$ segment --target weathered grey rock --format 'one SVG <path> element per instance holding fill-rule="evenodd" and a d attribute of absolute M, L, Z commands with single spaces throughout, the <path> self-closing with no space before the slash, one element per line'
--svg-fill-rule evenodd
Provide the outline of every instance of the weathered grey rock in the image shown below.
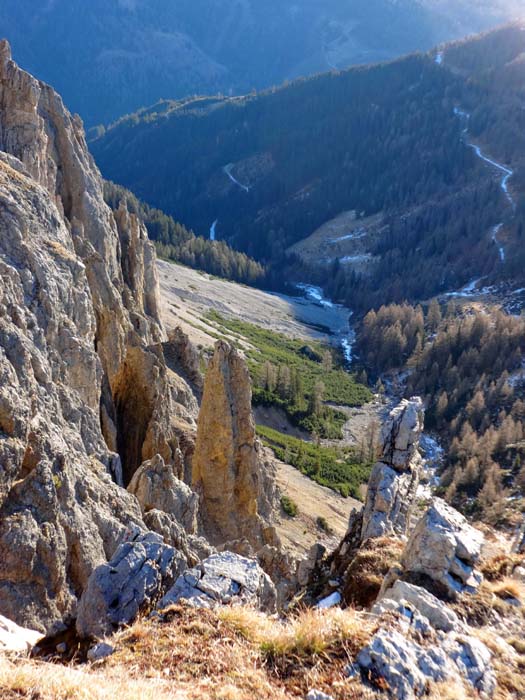
<path fill-rule="evenodd" d="M 177 523 L 181 525 L 187 533 L 192 534 L 197 530 L 198 497 L 188 486 L 174 476 L 172 466 L 166 465 L 161 455 L 156 455 L 153 459 L 142 464 L 135 473 L 128 487 L 128 491 L 136 496 L 144 513 L 156 509 L 171 515 Z"/>
<path fill-rule="evenodd" d="M 405 632 L 416 632 L 422 637 L 427 638 L 431 636 L 433 629 L 428 619 L 424 616 L 412 605 L 407 602 L 401 602 L 388 598 L 384 598 L 373 605 L 371 612 L 376 615 L 380 616 L 386 613 L 393 613 L 397 615 L 398 629 Z"/>
<path fill-rule="evenodd" d="M 482 576 L 475 568 L 480 556 L 483 539 L 482 533 L 470 526 L 463 516 L 440 499 L 434 499 L 430 507 L 417 524 L 406 546 L 401 563 L 406 573 L 426 576 L 452 598 L 463 592 L 474 592 L 479 586 Z"/>
<path fill-rule="evenodd" d="M 448 656 L 454 661 L 462 676 L 466 678 L 471 685 L 487 697 L 492 697 L 496 686 L 496 678 L 491 662 L 492 654 L 483 642 L 475 637 L 464 635 L 450 635 L 444 639 L 444 649 Z"/>
<path fill-rule="evenodd" d="M 491 664 L 491 654 L 485 645 L 477 639 L 453 634 L 445 635 L 438 642 L 430 640 L 424 644 L 396 630 L 382 628 L 374 636 L 368 646 L 359 653 L 357 660 L 362 669 L 384 679 L 389 690 L 390 697 L 400 700 L 408 700 L 425 695 L 430 681 L 442 682 L 464 678 L 477 690 L 490 697 L 495 688 L 495 676 Z"/>
<path fill-rule="evenodd" d="M 359 653 L 357 660 L 360 666 L 365 670 L 373 673 L 385 680 L 391 697 L 397 700 L 411 700 L 424 694 L 430 680 L 438 682 L 443 681 L 448 677 L 447 667 L 450 662 L 443 650 L 438 647 L 431 647 L 425 649 L 394 630 L 381 629 L 373 638 L 368 646 Z"/>
<path fill-rule="evenodd" d="M 55 91 L 19 69 L 12 60 L 7 42 L 0 42 L 0 167 L 0 499 L 0 612 L 14 616 L 19 624 L 53 632 L 67 616 L 75 616 L 77 601 L 94 568 L 110 558 L 127 526 L 144 526 L 136 499 L 116 485 L 129 482 L 138 466 L 158 453 L 174 467 L 178 459 L 182 433 L 195 430 L 196 401 L 190 405 L 191 391 L 181 378 L 175 382 L 164 361 L 161 344 L 164 334 L 159 316 L 159 295 L 154 248 L 138 220 L 122 209 L 116 218 L 104 201 L 102 180 L 87 148 L 81 122 L 68 113 Z M 188 405 L 176 404 L 181 396 Z"/>
<path fill-rule="evenodd" d="M 269 488 L 264 474 L 265 466 L 261 447 L 256 437 L 251 401 L 252 396 L 250 379 L 246 362 L 236 350 L 223 341 L 218 341 L 212 358 L 207 369 L 201 408 L 199 415 L 196 446 L 193 461 L 193 488 L 200 496 L 200 512 L 204 532 L 213 544 L 222 545 L 245 539 L 256 549 L 271 543 L 265 540 L 266 524 L 258 511 L 259 502 L 267 499 Z"/>
<path fill-rule="evenodd" d="M 131 534 L 130 539 L 122 543 L 109 563 L 98 566 L 91 576 L 80 600 L 76 624 L 78 634 L 82 637 L 101 637 L 111 633 L 120 626 L 128 624 L 134 621 L 141 609 L 152 606 L 186 568 L 186 562 L 183 556 L 171 547 L 165 545 L 161 537 L 155 533 L 142 534 L 137 532 Z"/>
<path fill-rule="evenodd" d="M 525 553 L 525 521 L 520 528 L 518 533 L 513 544 L 513 551 L 519 554 Z"/>
<path fill-rule="evenodd" d="M 307 557 L 299 562 L 297 568 L 297 581 L 300 586 L 306 586 L 309 582 L 312 575 L 320 561 L 326 553 L 326 548 L 318 542 L 310 548 Z"/>
<path fill-rule="evenodd" d="M 7 618 L 0 616 L 0 652 L 15 653 L 21 653 L 28 652 L 41 640 L 43 636 L 41 632 L 21 627 Z"/>
<path fill-rule="evenodd" d="M 381 430 L 381 451 L 382 461 L 401 471 L 405 471 L 413 458 L 417 455 L 420 440 L 424 425 L 424 412 L 422 400 L 418 397 L 414 397 L 409 400 L 403 399 L 390 413 Z"/>
<path fill-rule="evenodd" d="M 420 477 L 421 461 L 417 450 L 423 427 L 423 407 L 421 399 L 413 397 L 410 401 L 404 400 L 392 410 L 382 429 L 381 440 L 381 460 L 375 464 L 369 481 L 366 500 L 363 512 L 363 521 L 361 535 L 361 541 L 374 537 L 390 536 L 395 535 L 402 536 L 407 534 L 412 506 L 416 495 Z"/>
<path fill-rule="evenodd" d="M 219 604 L 235 604 L 250 605 L 265 611 L 274 612 L 276 605 L 276 590 L 270 579 L 255 561 L 230 552 L 221 552 L 210 557 L 181 575 L 160 602 L 158 607 L 162 609 L 182 601 L 194 606 L 211 608 Z"/>
<path fill-rule="evenodd" d="M 381 595 L 379 600 L 372 609 L 373 614 L 381 614 L 385 609 L 385 605 L 389 600 L 398 604 L 398 609 L 402 608 L 416 610 L 427 619 L 434 629 L 446 632 L 462 630 L 462 625 L 458 617 L 453 610 L 424 588 L 399 580 L 394 585 Z"/>
<path fill-rule="evenodd" d="M 100 642 L 91 647 L 88 651 L 87 656 L 88 660 L 92 662 L 96 662 L 104 659 L 110 656 L 115 653 L 115 647 L 109 644 L 104 642 Z"/>

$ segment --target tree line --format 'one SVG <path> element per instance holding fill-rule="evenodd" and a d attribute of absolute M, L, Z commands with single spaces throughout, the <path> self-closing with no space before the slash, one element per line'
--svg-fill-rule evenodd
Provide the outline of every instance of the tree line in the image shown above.
<path fill-rule="evenodd" d="M 522 461 L 525 447 L 525 318 L 509 316 L 498 310 L 492 310 L 488 313 L 460 307 L 453 301 L 443 308 L 435 299 L 424 311 L 421 306 L 391 305 L 369 313 L 364 319 L 359 337 L 359 345 L 365 364 L 377 373 L 392 370 L 407 370 L 406 395 L 420 394 L 425 398 L 427 409 L 426 424 L 428 429 L 438 431 L 449 447 L 446 466 L 441 482 L 447 499 L 475 514 L 496 518 L 503 514 L 506 496 L 516 489 L 525 497 L 525 465 Z"/>

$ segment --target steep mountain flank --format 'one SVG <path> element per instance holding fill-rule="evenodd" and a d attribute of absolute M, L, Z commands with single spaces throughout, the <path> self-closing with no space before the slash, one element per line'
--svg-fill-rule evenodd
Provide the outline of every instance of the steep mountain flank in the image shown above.
<path fill-rule="evenodd" d="M 469 33 L 486 29 L 517 15 L 519 0 L 404 0 L 326 0 L 322 3 L 311 0 L 267 0 L 263 3 L 252 0 L 112 0 L 56 0 L 40 3 L 29 0 L 3 0 L 0 10 L 0 26 L 13 45 L 25 69 L 56 86 L 72 109 L 79 112 L 89 125 L 109 121 L 161 98 L 179 98 L 191 94 L 242 93 L 280 83 L 286 79 L 352 64 L 384 60 Z"/>
<path fill-rule="evenodd" d="M 270 281 L 308 281 L 323 286 L 327 296 L 356 310 L 368 310 L 385 302 L 418 301 L 463 288 L 471 281 L 486 277 L 490 283 L 510 278 L 523 288 L 523 165 L 525 158 L 523 115 L 523 57 L 525 53 L 525 35 L 519 22 L 481 36 L 391 62 L 319 75 L 260 93 L 238 97 L 196 98 L 178 102 L 166 101 L 121 120 L 89 144 L 105 176 L 123 183 L 146 201 L 177 217 L 200 235 L 224 241 L 265 263 Z"/>
<path fill-rule="evenodd" d="M 76 602 L 95 566 L 109 559 L 126 527 L 133 524 L 145 529 L 138 502 L 117 485 L 127 483 L 142 462 L 158 454 L 181 475 L 185 471 L 184 459 L 190 459 L 198 405 L 188 385 L 166 366 L 161 344 L 165 339 L 160 317 L 154 249 L 138 220 L 122 209 L 114 216 L 103 200 L 102 180 L 88 152 L 80 121 L 67 113 L 58 94 L 15 66 L 6 41 L 0 43 L 0 273 L 0 377 L 0 610 L 22 624 L 51 630 L 75 612 Z M 181 453 L 177 436 L 188 435 Z"/>

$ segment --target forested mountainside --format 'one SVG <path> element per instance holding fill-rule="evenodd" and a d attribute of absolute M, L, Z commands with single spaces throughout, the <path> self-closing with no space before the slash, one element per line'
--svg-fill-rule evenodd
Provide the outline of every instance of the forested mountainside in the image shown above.
<path fill-rule="evenodd" d="M 177 0 L 47 0 L 3 0 L 0 10 L 0 29 L 11 42 L 22 65 L 39 77 L 60 89 L 68 106 L 79 113 L 88 125 L 106 122 L 163 98 L 179 98 L 189 94 L 212 93 L 238 94 L 280 83 L 284 80 L 350 65 L 389 59 L 414 50 L 428 49 L 438 43 L 492 27 L 517 15 L 520 0 L 354 0 L 295 1 L 289 0 Z"/>
<path fill-rule="evenodd" d="M 287 249 L 342 212 L 352 210 L 362 224 L 366 267 L 354 268 L 352 255 L 341 258 L 324 256 L 317 281 L 326 285 L 332 297 L 364 309 L 389 301 L 427 298 L 496 271 L 498 277 L 519 275 L 523 267 L 519 240 L 522 230 L 525 144 L 523 63 L 525 36 L 520 25 L 512 25 L 483 36 L 446 47 L 442 52 L 412 55 L 394 62 L 321 75 L 260 94 L 231 99 L 200 99 L 163 103 L 121 120 L 90 145 L 105 175 L 133 190 L 137 195 L 179 219 L 205 237 L 212 226 L 216 236 L 264 262 L 282 265 Z M 372 231 L 367 229 L 370 215 L 378 215 L 381 224 Z M 507 255 L 501 252 L 500 240 L 505 240 Z"/>
<path fill-rule="evenodd" d="M 262 285 L 269 280 L 265 268 L 245 254 L 234 250 L 224 241 L 216 241 L 197 236 L 171 217 L 159 210 L 155 209 L 140 201 L 128 190 L 107 180 L 104 184 L 104 198 L 115 213 L 122 205 L 130 212 L 138 217 L 145 225 L 150 239 L 155 242 L 157 251 L 160 256 L 223 278 L 252 285 Z"/>
<path fill-rule="evenodd" d="M 416 394 L 425 397 L 427 408 L 426 426 L 437 433 L 447 448 L 443 474 L 440 481 L 443 496 L 472 515 L 495 522 L 503 516 L 509 496 L 521 498 L 525 493 L 525 467 L 523 463 L 525 403 L 525 372 L 523 358 L 525 351 L 525 322 L 523 318 L 506 314 L 493 308 L 480 309 L 467 302 L 458 305 L 454 299 L 444 306 L 434 299 L 426 308 L 403 305 L 389 305 L 366 314 L 358 335 L 358 347 L 363 362 L 370 371 L 404 382 L 404 391 L 407 396 Z"/>

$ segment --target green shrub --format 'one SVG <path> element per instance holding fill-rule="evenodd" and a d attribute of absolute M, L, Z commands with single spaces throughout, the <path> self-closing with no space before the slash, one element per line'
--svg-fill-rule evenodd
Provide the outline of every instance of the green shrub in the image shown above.
<path fill-rule="evenodd" d="M 280 500 L 282 508 L 285 514 L 294 519 L 298 514 L 298 507 L 296 503 L 292 499 L 285 495 L 283 495 Z"/>
<path fill-rule="evenodd" d="M 206 316 L 220 331 L 246 340 L 254 348 L 247 351 L 248 364 L 253 384 L 253 404 L 277 406 L 285 412 L 293 424 L 324 439 L 340 439 L 346 418 L 344 413 L 326 405 L 330 403 L 347 406 L 360 406 L 372 399 L 372 395 L 368 388 L 357 382 L 354 376 L 332 362 L 333 357 L 329 357 L 327 363 L 322 360 L 332 353 L 324 344 L 312 341 L 305 347 L 304 340 L 291 338 L 264 328 L 236 319 L 226 319 L 215 311 L 210 311 Z M 288 374 L 288 388 L 279 386 L 278 375 L 282 371 Z M 265 373 L 268 369 L 276 375 L 269 385 L 265 378 Z"/>
<path fill-rule="evenodd" d="M 324 447 L 289 436 L 267 427 L 258 425 L 257 433 L 267 447 L 271 448 L 278 459 L 293 466 L 317 483 L 330 488 L 340 493 L 345 498 L 351 496 L 361 501 L 360 485 L 367 483 L 371 472 L 371 464 L 361 462 L 355 451 L 351 448 Z"/>
<path fill-rule="evenodd" d="M 325 517 L 320 516 L 316 518 L 316 523 L 318 527 L 318 528 L 327 534 L 333 534 L 333 531 Z"/>

